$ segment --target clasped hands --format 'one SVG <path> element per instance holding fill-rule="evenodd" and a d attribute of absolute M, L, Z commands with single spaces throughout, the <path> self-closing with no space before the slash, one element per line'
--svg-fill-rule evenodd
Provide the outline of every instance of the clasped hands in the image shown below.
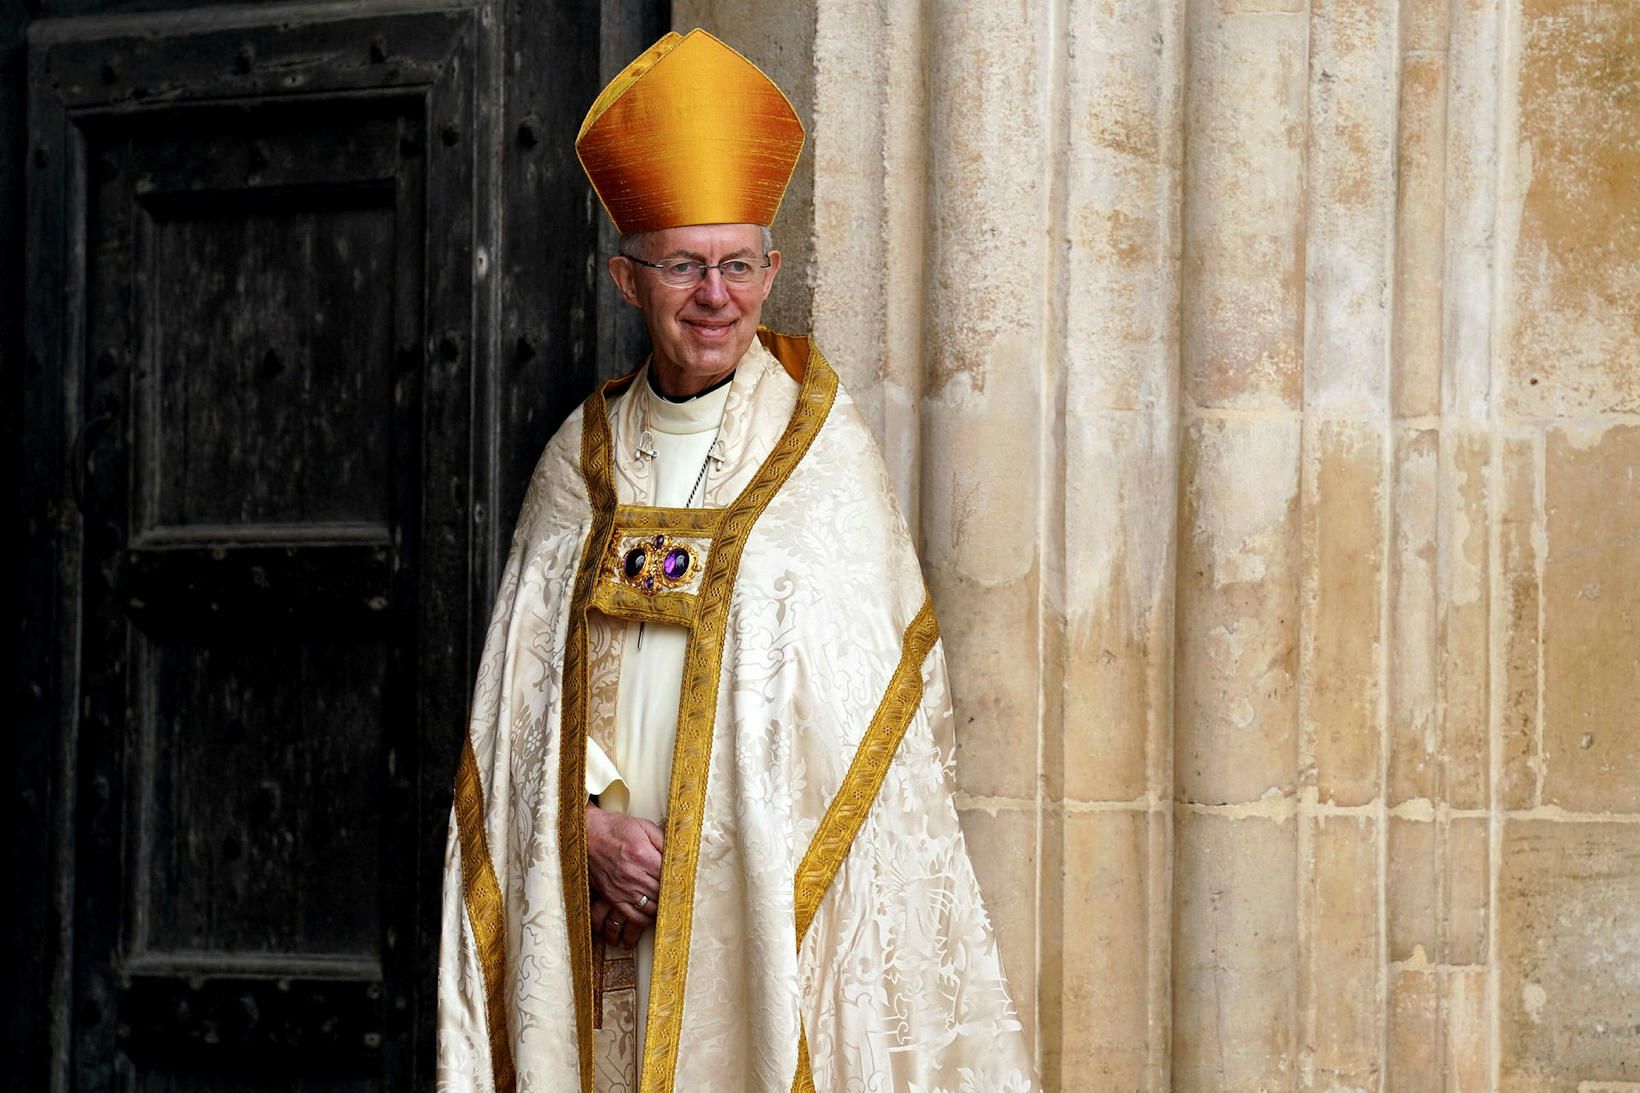
<path fill-rule="evenodd" d="M 588 871 L 591 890 L 591 926 L 594 933 L 622 948 L 633 949 L 644 929 L 654 922 L 659 891 L 664 835 L 661 828 L 651 821 L 604 810 L 590 802 L 586 806 Z"/>

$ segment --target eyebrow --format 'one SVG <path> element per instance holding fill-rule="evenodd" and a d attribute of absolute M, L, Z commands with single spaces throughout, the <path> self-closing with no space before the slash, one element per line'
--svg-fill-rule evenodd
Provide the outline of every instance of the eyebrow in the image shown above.
<path fill-rule="evenodd" d="M 706 257 L 701 253 L 678 248 L 662 256 L 659 260 L 664 261 L 679 258 L 685 258 L 706 264 Z M 723 256 L 722 260 L 729 260 L 757 255 L 758 251 L 754 247 L 745 246 Z"/>

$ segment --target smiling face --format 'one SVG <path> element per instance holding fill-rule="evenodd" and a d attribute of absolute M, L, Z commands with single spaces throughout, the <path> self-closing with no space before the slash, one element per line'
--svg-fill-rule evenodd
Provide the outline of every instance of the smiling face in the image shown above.
<path fill-rule="evenodd" d="M 780 263 L 779 251 L 769 251 L 770 264 L 748 286 L 727 286 L 717 270 L 709 270 L 703 280 L 691 289 L 664 284 L 659 271 L 616 257 L 610 258 L 609 271 L 623 298 L 643 312 L 653 347 L 653 364 L 660 389 L 673 396 L 690 395 L 705 389 L 731 371 L 750 346 Z M 647 233 L 635 257 L 654 262 L 688 259 L 711 265 L 739 257 L 760 266 L 763 258 L 762 228 L 748 223 L 679 226 Z"/>

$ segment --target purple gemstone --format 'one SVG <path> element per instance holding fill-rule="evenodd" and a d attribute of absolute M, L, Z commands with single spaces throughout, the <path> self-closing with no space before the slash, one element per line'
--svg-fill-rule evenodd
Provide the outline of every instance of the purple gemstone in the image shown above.
<path fill-rule="evenodd" d="M 641 584 L 645 592 L 653 592 L 655 587 L 655 582 L 653 577 L 646 577 Z"/>
<path fill-rule="evenodd" d="M 690 553 L 684 548 L 675 546 L 665 557 L 663 561 L 663 572 L 668 579 L 675 580 L 681 579 L 688 571 L 691 561 Z"/>
<path fill-rule="evenodd" d="M 643 571 L 647 561 L 646 551 L 641 547 L 634 547 L 626 553 L 623 566 L 625 575 L 629 579 L 636 579 Z"/>
<path fill-rule="evenodd" d="M 662 534 L 658 534 L 654 536 L 653 545 L 657 550 L 663 547 L 665 543 L 665 536 Z"/>

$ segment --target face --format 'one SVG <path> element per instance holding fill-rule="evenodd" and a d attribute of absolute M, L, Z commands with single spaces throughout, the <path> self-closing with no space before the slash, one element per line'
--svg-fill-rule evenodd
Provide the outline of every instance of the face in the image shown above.
<path fill-rule="evenodd" d="M 660 279 L 660 271 L 613 256 L 608 270 L 625 300 L 643 311 L 653 347 L 653 362 L 660 385 L 668 394 L 685 395 L 703 390 L 735 367 L 755 336 L 763 303 L 770 291 L 781 262 L 778 250 L 769 252 L 770 264 L 748 286 L 729 287 L 714 269 L 693 289 L 669 286 Z M 713 265 L 728 259 L 743 258 L 760 265 L 762 258 L 762 228 L 748 224 L 688 225 L 650 233 L 638 258 L 656 262 L 686 258 Z"/>

